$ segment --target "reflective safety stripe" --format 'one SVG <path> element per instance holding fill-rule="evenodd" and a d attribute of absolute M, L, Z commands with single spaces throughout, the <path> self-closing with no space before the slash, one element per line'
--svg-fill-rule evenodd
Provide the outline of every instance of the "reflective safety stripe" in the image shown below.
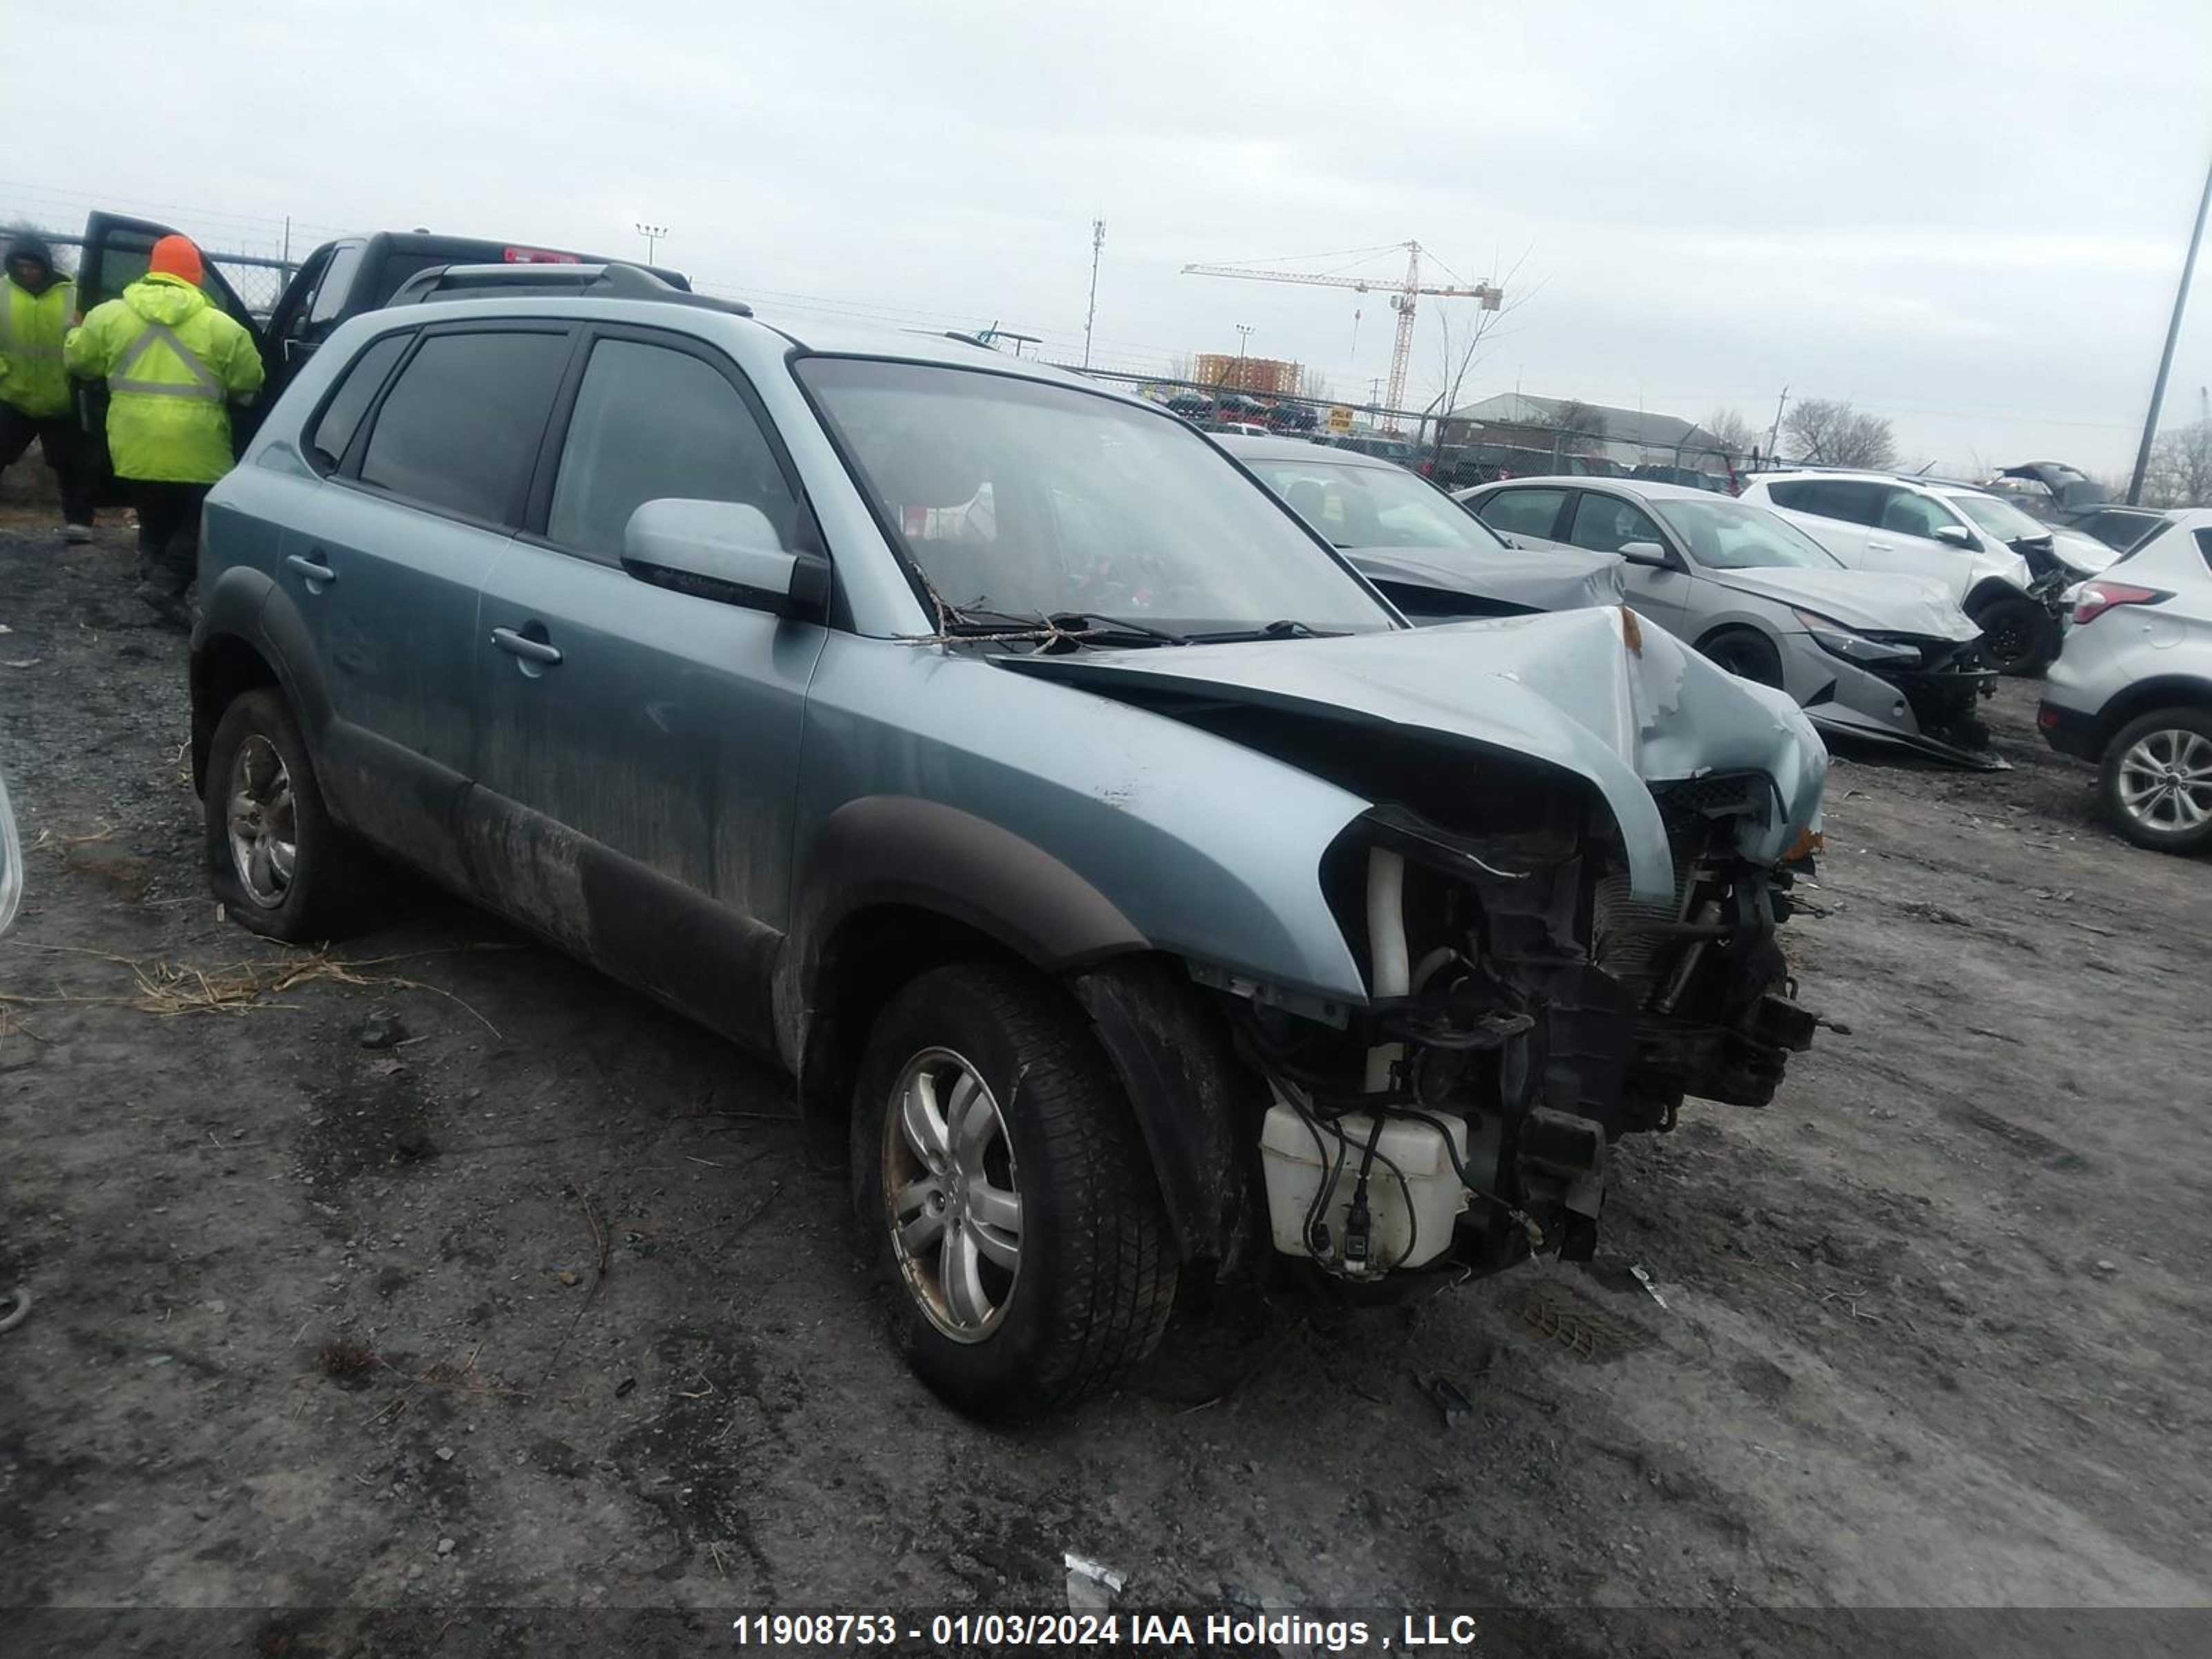
<path fill-rule="evenodd" d="M 165 324 L 149 319 L 143 330 L 119 356 L 107 379 L 111 391 L 222 402 L 228 395 L 214 372 Z M 157 342 L 167 344 L 195 380 L 191 385 L 131 378 L 128 374 Z"/>

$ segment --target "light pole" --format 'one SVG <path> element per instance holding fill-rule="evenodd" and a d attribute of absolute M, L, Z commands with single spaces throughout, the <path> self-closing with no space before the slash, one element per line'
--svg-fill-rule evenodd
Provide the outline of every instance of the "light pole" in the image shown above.
<path fill-rule="evenodd" d="M 1085 342 L 1083 363 L 1086 370 L 1091 365 L 1092 329 L 1095 323 L 1097 289 L 1100 259 L 1105 238 L 1105 224 L 1103 219 L 1095 219 L 1092 223 L 1093 239 L 1093 257 L 1091 275 L 1089 308 L 1086 315 Z"/>
<path fill-rule="evenodd" d="M 635 229 L 647 241 L 647 262 L 649 265 L 653 263 L 658 240 L 666 236 L 669 233 L 668 228 L 664 225 L 649 224 L 643 222 L 636 222 Z"/>
<path fill-rule="evenodd" d="M 1239 324 L 1234 325 L 1240 337 L 1235 376 L 1237 387 L 1240 392 L 1247 389 L 1243 365 L 1245 362 L 1249 335 L 1256 331 L 1255 326 Z"/>
<path fill-rule="evenodd" d="M 2137 455 L 2126 499 L 2129 504 L 2138 504 L 2150 458 L 2168 376 L 2207 216 L 2208 206 L 2212 206 L 2212 168 L 2209 168 L 2185 258 Z"/>

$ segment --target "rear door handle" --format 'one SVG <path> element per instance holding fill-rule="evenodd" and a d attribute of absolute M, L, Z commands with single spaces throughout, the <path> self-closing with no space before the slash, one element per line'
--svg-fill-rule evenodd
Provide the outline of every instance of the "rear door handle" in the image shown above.
<path fill-rule="evenodd" d="M 513 629 L 501 627 L 492 630 L 491 640 L 498 647 L 517 657 L 546 665 L 558 665 L 563 660 L 562 653 L 550 643 L 532 639 Z"/>
<path fill-rule="evenodd" d="M 1866 544 L 1869 550 L 1893 550 L 1893 543 L 1877 538 L 1870 538 Z"/>
<path fill-rule="evenodd" d="M 331 585 L 337 580 L 337 574 L 327 565 L 317 562 L 308 556 L 293 555 L 287 556 L 285 562 L 288 567 L 308 579 L 311 584 Z"/>

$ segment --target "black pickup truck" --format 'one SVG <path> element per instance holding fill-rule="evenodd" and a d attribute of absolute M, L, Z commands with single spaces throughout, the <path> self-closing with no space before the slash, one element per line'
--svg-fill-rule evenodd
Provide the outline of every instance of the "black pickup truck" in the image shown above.
<path fill-rule="evenodd" d="M 258 344 L 265 368 L 264 386 L 252 406 L 234 412 L 234 444 L 240 449 L 293 374 L 341 323 L 362 312 L 382 307 L 408 279 L 434 267 L 458 264 L 613 263 L 609 257 L 490 239 L 416 232 L 382 231 L 335 239 L 315 248 L 290 277 L 273 307 L 264 316 L 247 307 L 211 257 L 206 263 L 203 288 L 210 301 L 246 326 Z M 87 221 L 77 277 L 79 307 L 87 312 L 146 274 L 154 242 L 174 231 L 168 225 L 96 211 Z M 80 387 L 80 414 L 87 430 L 104 442 L 106 391 L 101 386 Z M 673 270 L 647 267 L 664 281 L 683 290 L 690 287 L 686 276 Z"/>

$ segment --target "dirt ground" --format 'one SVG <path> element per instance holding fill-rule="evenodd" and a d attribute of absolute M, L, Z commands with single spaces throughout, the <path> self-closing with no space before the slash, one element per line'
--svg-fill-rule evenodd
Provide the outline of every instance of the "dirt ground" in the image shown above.
<path fill-rule="evenodd" d="M 0 1358 L 0 1650 L 511 1653 L 724 1650 L 733 1609 L 1064 1606 L 1064 1550 L 1119 1569 L 1128 1607 L 1490 1608 L 1477 1652 L 1994 1652 L 2208 1650 L 2212 1623 L 2082 1612 L 2212 1605 L 2212 866 L 2133 850 L 2099 823 L 2087 769 L 2050 755 L 2033 732 L 2033 687 L 2008 684 L 1991 718 L 2013 771 L 1983 776 L 1841 757 L 1830 780 L 1827 862 L 1789 942 L 1807 1000 L 1838 1022 L 1762 1113 L 1692 1103 L 1677 1133 L 1623 1147 L 1596 1269 L 1537 1268 L 1371 1311 L 1249 1301 L 1184 1319 L 1131 1387 L 1062 1422 L 1010 1434 L 953 1418 L 894 1362 L 857 1273 L 841 1181 L 804 1162 L 785 1079 L 480 914 L 420 892 L 328 958 L 264 945 L 217 917 L 200 877 L 198 810 L 184 774 L 185 642 L 133 614 L 124 532 L 67 550 L 19 513 L 0 536 L 0 757 L 31 844 L 27 912 L 0 951 L 0 1280 L 36 1297 Z M 204 1006 L 246 976 L 268 988 L 250 1008 Z M 1430 1387 L 1441 1376 L 1465 1400 L 1448 1418 Z"/>

